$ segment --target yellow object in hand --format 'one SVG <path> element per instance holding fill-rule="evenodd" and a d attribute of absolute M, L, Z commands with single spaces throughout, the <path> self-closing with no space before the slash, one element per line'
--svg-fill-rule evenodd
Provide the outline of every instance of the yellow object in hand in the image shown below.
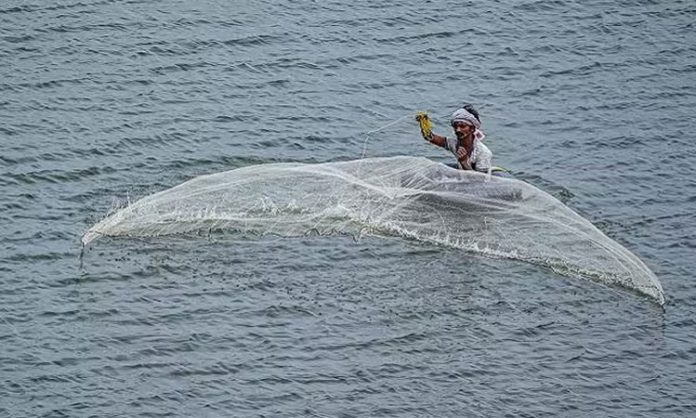
<path fill-rule="evenodd" d="M 415 119 L 419 122 L 421 133 L 424 139 L 429 140 L 432 138 L 432 123 L 429 118 L 426 112 L 417 112 Z"/>

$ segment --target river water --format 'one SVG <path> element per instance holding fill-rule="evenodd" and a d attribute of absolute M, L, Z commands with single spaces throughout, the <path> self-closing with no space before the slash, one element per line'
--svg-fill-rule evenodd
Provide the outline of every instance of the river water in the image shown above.
<path fill-rule="evenodd" d="M 386 1 L 380 2 L 60 1 L 4 0 L 0 6 L 0 366 L 0 416 L 56 416 L 377 416 L 687 416 L 696 414 L 696 256 L 696 137 L 696 5 L 691 1 Z M 446 116 L 466 100 L 479 107 L 496 164 L 555 196 L 641 258 L 661 280 L 667 301 L 664 309 L 635 293 L 557 274 L 536 265 L 490 258 L 403 238 L 312 236 L 302 238 L 250 237 L 221 233 L 205 237 L 177 236 L 142 239 L 101 239 L 81 252 L 80 235 L 114 208 L 201 175 L 270 162 L 318 163 L 379 156 L 418 155 L 449 163 L 447 153 L 423 142 L 411 117 L 418 110 L 430 110 L 437 132 L 448 133 Z"/>

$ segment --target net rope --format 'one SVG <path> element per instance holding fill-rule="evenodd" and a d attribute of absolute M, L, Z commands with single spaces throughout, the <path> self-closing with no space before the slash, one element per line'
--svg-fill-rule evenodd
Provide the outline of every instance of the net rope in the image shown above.
<path fill-rule="evenodd" d="M 631 289 L 650 297 L 662 305 L 665 301 L 662 288 L 657 278 L 640 259 L 552 196 L 522 181 L 454 169 L 422 157 L 398 156 L 316 164 L 283 163 L 256 165 L 198 177 L 177 186 L 143 198 L 116 211 L 90 228 L 81 239 L 86 246 L 101 236 L 122 237 L 147 237 L 219 230 L 243 234 L 295 237 L 315 234 L 326 235 L 345 234 L 356 236 L 365 234 L 390 237 L 397 236 L 459 249 L 487 256 L 514 259 L 548 267 L 563 275 L 585 278 Z"/>

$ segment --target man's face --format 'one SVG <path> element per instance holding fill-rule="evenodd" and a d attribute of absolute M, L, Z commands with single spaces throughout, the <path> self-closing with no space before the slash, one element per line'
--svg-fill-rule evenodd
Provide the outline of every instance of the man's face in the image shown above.
<path fill-rule="evenodd" d="M 457 121 L 452 124 L 455 134 L 460 141 L 470 136 L 474 131 L 474 127 L 471 125 L 461 121 Z"/>

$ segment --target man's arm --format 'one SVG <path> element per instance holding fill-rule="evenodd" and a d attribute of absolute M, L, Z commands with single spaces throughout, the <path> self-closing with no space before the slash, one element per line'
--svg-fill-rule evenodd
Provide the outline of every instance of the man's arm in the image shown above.
<path fill-rule="evenodd" d="M 432 143 L 441 147 L 446 148 L 447 146 L 447 141 L 446 137 L 434 134 L 431 134 L 429 138 L 424 138 L 427 140 L 431 143 Z"/>
<path fill-rule="evenodd" d="M 426 112 L 418 112 L 415 118 L 418 122 L 420 126 L 421 135 L 425 140 L 430 142 L 441 147 L 447 147 L 447 142 L 446 137 L 438 135 L 432 133 L 432 124 Z"/>

